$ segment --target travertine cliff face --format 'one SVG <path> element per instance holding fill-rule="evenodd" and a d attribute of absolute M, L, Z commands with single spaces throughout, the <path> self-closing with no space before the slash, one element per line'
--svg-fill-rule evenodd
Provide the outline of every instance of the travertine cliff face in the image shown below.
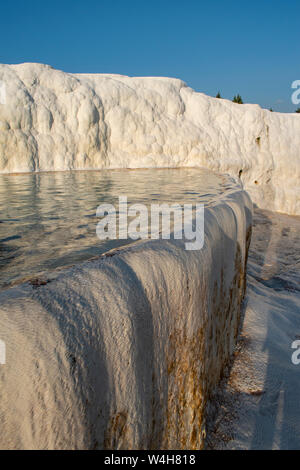
<path fill-rule="evenodd" d="M 22 64 L 18 65 L 0 65 L 0 80 L 5 84 L 6 96 L 5 104 L 0 104 L 0 173 L 11 172 L 135 167 L 202 166 L 240 177 L 255 203 L 262 207 L 300 215 L 300 115 L 272 113 L 255 105 L 238 105 L 226 100 L 212 98 L 195 92 L 180 80 L 165 78 L 132 78 L 116 75 L 84 75 L 68 74 L 41 64 Z"/>
<path fill-rule="evenodd" d="M 234 348 L 239 322 L 241 303 L 244 294 L 247 251 L 250 240 L 252 206 L 248 195 L 238 188 L 221 197 L 206 209 L 204 246 L 201 250 L 187 251 L 183 240 L 149 240 L 119 249 L 104 256 L 51 275 L 44 283 L 24 284 L 0 292 L 0 339 L 6 343 L 6 364 L 0 366 L 0 448 L 19 449 L 201 449 L 205 433 L 205 414 L 207 399 L 219 380 L 224 367 Z"/>

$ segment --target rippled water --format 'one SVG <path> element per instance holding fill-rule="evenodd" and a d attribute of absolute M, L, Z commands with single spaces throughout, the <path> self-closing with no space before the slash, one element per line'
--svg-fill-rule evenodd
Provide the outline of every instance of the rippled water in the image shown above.
<path fill-rule="evenodd" d="M 4 287 L 16 280 L 33 277 L 46 270 L 76 263 L 107 251 L 112 248 L 130 242 L 125 240 L 101 241 L 96 237 L 96 226 L 100 219 L 96 215 L 96 209 L 100 203 L 111 203 L 118 207 L 118 195 L 127 195 L 129 204 L 142 203 L 148 206 L 153 202 L 166 203 L 208 203 L 230 185 L 228 180 L 207 170 L 191 168 L 183 169 L 112 170 L 83 172 L 58 172 L 48 173 L 0 175 L 0 287 Z"/>

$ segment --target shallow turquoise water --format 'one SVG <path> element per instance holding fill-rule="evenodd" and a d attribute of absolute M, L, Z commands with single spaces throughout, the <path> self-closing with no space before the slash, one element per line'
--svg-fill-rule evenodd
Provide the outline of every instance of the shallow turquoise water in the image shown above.
<path fill-rule="evenodd" d="M 100 241 L 96 235 L 96 226 L 100 219 L 96 215 L 96 208 L 103 203 L 111 203 L 118 207 L 118 197 L 125 194 L 128 198 L 128 204 L 142 203 L 148 206 L 153 202 L 160 203 L 207 203 L 230 186 L 229 180 L 223 176 L 215 174 L 207 170 L 192 168 L 172 169 L 118 170 L 38 173 L 22 174 L 0 175 L 0 287 L 4 287 L 17 280 L 34 277 L 41 272 L 76 263 L 105 252 L 112 248 L 127 243 L 131 240 L 112 240 Z"/>

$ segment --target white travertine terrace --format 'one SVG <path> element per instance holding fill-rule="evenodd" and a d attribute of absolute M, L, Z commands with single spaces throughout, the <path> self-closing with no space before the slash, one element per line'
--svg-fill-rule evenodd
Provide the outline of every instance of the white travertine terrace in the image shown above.
<path fill-rule="evenodd" d="M 52 170 L 184 166 L 202 166 L 235 176 L 240 176 L 245 188 L 250 194 L 254 202 L 261 207 L 293 214 L 300 214 L 300 115 L 273 113 L 252 104 L 238 105 L 227 100 L 212 98 L 194 91 L 180 80 L 167 78 L 133 78 L 116 75 L 69 74 L 41 64 L 21 64 L 17 65 L 0 65 L 0 80 L 5 83 L 6 103 L 0 105 L 0 173 Z"/>
<path fill-rule="evenodd" d="M 6 365 L 0 365 L 0 449 L 199 449 L 204 445 L 206 404 L 210 394 L 217 384 L 223 369 L 234 348 L 239 323 L 241 304 L 245 289 L 246 262 L 251 230 L 252 206 L 249 196 L 237 186 L 234 190 L 226 192 L 206 209 L 204 246 L 201 250 L 185 251 L 183 240 L 146 240 L 51 275 L 43 282 L 25 283 L 0 292 L 0 335 L 6 346 Z"/>

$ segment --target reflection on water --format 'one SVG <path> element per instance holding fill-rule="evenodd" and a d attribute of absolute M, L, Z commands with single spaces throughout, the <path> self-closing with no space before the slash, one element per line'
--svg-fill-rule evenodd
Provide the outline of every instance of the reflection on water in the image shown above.
<path fill-rule="evenodd" d="M 101 241 L 96 237 L 96 225 L 99 220 L 96 216 L 96 207 L 102 203 L 111 203 L 118 207 L 118 195 L 127 195 L 129 204 L 142 203 L 148 206 L 153 202 L 166 203 L 207 203 L 229 186 L 230 182 L 224 177 L 202 169 L 181 169 L 113 170 L 82 172 L 62 172 L 10 175 L 0 175 L 0 288 L 18 279 L 33 277 L 45 270 L 72 264 L 102 253 L 116 246 L 129 242 L 125 240 Z"/>

